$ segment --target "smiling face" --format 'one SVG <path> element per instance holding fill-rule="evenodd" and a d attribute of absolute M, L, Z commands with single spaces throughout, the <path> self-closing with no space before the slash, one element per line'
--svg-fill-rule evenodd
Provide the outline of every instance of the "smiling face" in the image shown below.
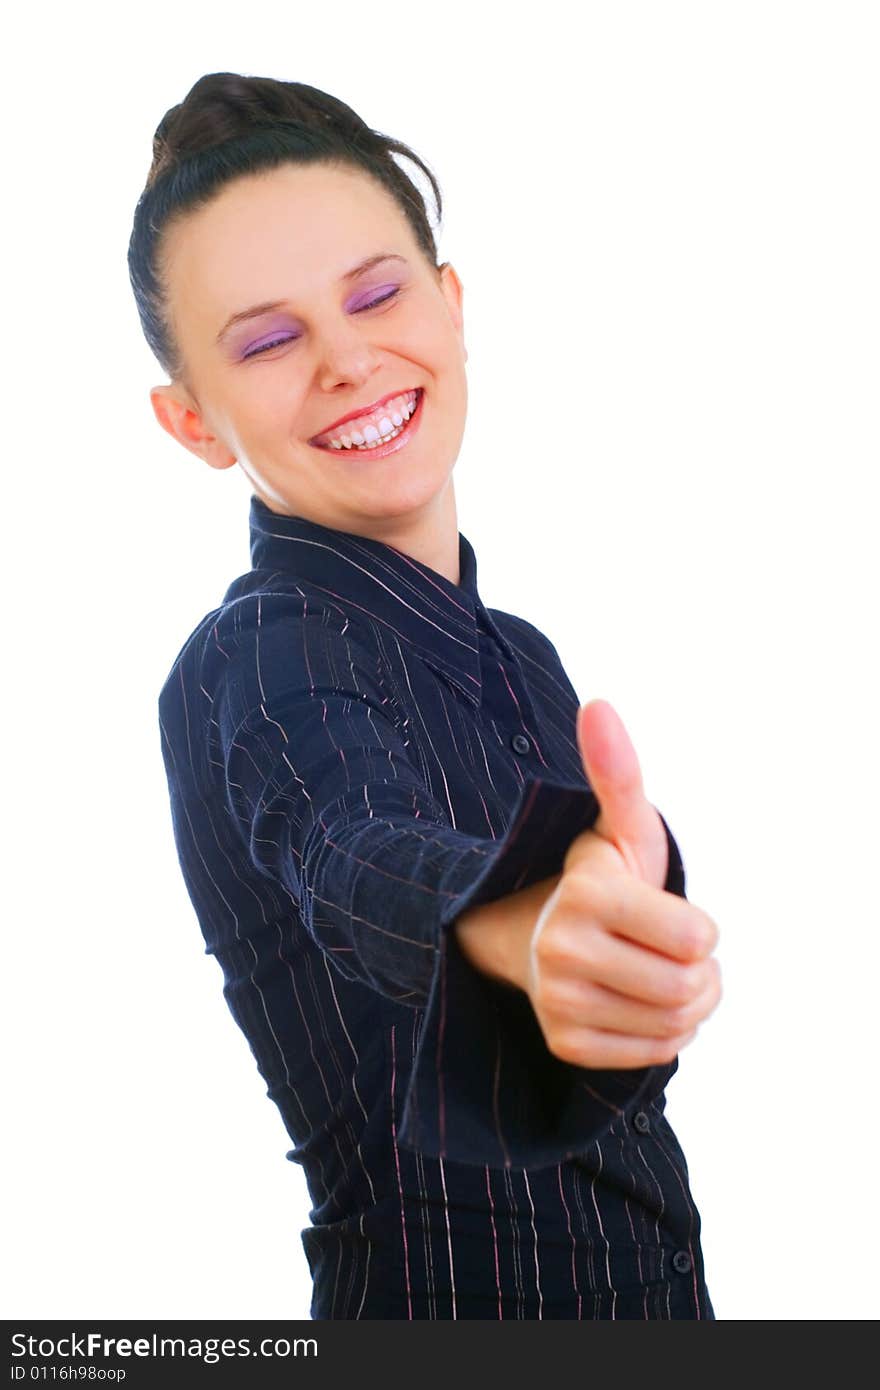
<path fill-rule="evenodd" d="M 167 227 L 162 247 L 162 276 L 167 289 L 169 322 L 186 367 L 185 380 L 151 390 L 151 402 L 160 425 L 215 469 L 239 464 L 255 492 L 271 509 L 397 544 L 406 536 L 410 553 L 431 553 L 431 543 L 418 545 L 418 534 L 451 525 L 458 552 L 452 473 L 462 442 L 467 404 L 461 282 L 449 263 L 438 269 L 430 264 L 396 201 L 380 184 L 359 170 L 325 164 L 285 165 L 234 180 L 204 206 Z M 405 425 L 390 444 L 364 450 L 312 442 L 320 435 L 359 440 L 336 421 L 417 389 L 421 393 L 412 423 L 378 409 L 361 425 L 360 439 L 373 440 L 366 423 L 382 432 Z"/>

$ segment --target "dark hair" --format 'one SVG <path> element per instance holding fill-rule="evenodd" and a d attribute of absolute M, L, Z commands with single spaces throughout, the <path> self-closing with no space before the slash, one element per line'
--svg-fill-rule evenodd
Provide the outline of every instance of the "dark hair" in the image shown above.
<path fill-rule="evenodd" d="M 144 335 L 159 363 L 172 379 L 184 379 L 185 369 L 178 344 L 174 340 L 167 313 L 167 291 L 161 276 L 159 260 L 162 234 L 169 223 L 206 204 L 225 185 L 236 178 L 285 163 L 346 165 L 363 170 L 390 191 L 408 220 L 419 245 L 434 268 L 437 264 L 437 250 L 422 194 L 393 158 L 396 153 L 410 160 L 421 169 L 429 181 L 435 201 L 438 224 L 442 214 L 441 190 L 432 171 L 409 147 L 369 127 L 346 103 L 308 84 L 219 71 L 199 77 L 182 102 L 168 109 L 153 136 L 153 158 L 145 188 L 137 203 L 128 251 L 129 274 Z"/>

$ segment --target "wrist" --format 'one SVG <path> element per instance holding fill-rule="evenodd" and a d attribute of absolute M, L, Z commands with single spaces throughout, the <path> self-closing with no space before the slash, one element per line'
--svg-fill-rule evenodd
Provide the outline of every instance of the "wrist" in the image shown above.
<path fill-rule="evenodd" d="M 475 968 L 496 981 L 528 992 L 530 977 L 530 954 L 532 938 L 543 907 L 560 882 L 563 874 L 559 873 L 509 895 L 465 911 L 452 926 L 462 953 Z"/>

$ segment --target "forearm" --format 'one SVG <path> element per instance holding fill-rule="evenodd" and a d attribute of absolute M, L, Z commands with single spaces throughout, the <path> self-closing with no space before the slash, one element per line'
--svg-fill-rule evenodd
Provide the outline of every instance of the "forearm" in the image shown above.
<path fill-rule="evenodd" d="M 462 953 L 480 972 L 509 985 L 527 991 L 530 943 L 539 917 L 544 905 L 559 883 L 563 874 L 559 873 L 534 883 L 527 888 L 465 911 L 453 926 Z"/>

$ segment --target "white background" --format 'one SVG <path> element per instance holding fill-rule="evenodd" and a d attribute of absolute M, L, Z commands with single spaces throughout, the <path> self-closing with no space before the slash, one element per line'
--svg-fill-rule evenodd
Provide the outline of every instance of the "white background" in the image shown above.
<path fill-rule="evenodd" d="M 662 809 L 683 848 L 690 896 L 718 921 L 725 998 L 681 1056 L 666 1110 L 687 1155 L 718 1319 L 876 1318 L 878 850 L 877 512 L 880 279 L 878 8 L 871 3 L 545 3 L 531 11 L 492 5 L 215 3 L 30 8 L 13 23 L 4 77 L 4 456 L 6 905 L 5 1317 L 307 1318 L 310 1287 L 300 1236 L 310 1206 L 301 1170 L 284 1159 L 290 1142 L 227 1008 L 176 863 L 158 729 L 157 692 L 183 640 L 249 563 L 245 475 L 209 470 L 158 427 L 147 394 L 164 377 L 143 341 L 127 276 L 126 247 L 158 120 L 207 71 L 230 70 L 307 82 L 342 97 L 373 126 L 411 144 L 437 172 L 446 201 L 439 246 L 464 283 L 470 414 L 455 476 L 461 529 L 476 547 L 483 601 L 533 620 L 553 639 L 583 701 L 600 695 L 615 704 L 640 754 L 648 797 Z"/>

